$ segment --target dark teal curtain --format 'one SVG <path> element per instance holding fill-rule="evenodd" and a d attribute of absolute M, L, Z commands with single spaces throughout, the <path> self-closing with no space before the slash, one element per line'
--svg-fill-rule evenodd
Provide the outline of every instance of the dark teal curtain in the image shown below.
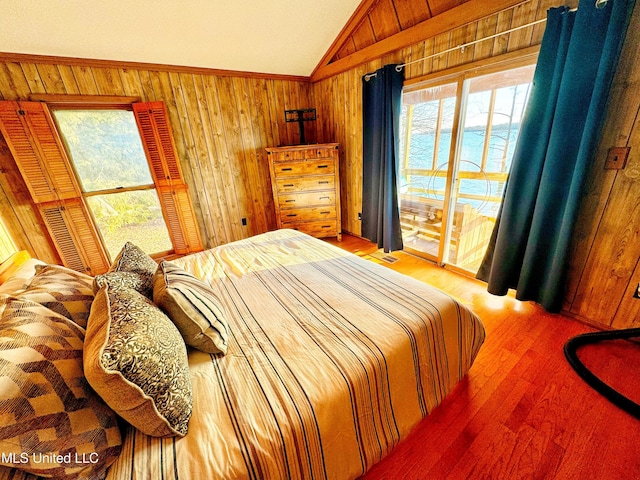
<path fill-rule="evenodd" d="M 498 295 L 505 295 L 509 288 L 515 288 L 518 300 L 534 300 L 549 311 L 559 311 L 563 300 L 568 255 L 583 188 L 599 137 L 610 86 L 633 7 L 634 0 L 609 0 L 604 7 L 596 7 L 594 0 L 581 0 L 575 13 L 565 7 L 550 9 L 529 101 L 521 127 L 502 204 L 488 250 L 477 276 L 488 283 L 488 292 Z"/>
<path fill-rule="evenodd" d="M 362 236 L 375 243 L 386 252 L 403 249 L 399 215 L 399 209 L 397 189 L 397 174 L 399 166 L 399 138 L 402 88 L 404 77 L 403 69 L 390 64 L 363 77 L 363 165 Z"/>

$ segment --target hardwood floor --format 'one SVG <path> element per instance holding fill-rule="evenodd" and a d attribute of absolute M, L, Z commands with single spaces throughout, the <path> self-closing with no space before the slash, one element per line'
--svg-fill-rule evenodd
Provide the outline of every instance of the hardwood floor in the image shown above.
<path fill-rule="evenodd" d="M 486 326 L 487 338 L 470 372 L 446 399 L 386 458 L 366 474 L 362 480 L 396 479 L 572 479 L 640 480 L 640 420 L 614 406 L 580 379 L 564 358 L 563 345 L 569 338 L 594 329 L 560 315 L 548 313 L 534 303 L 517 301 L 512 297 L 496 297 L 487 293 L 483 282 L 464 277 L 402 252 L 393 252 L 393 256 L 401 260 L 385 266 L 415 277 L 446 291 L 476 312 Z M 622 387 L 626 395 L 640 403 L 640 344 L 622 341 L 610 346 L 589 346 L 581 348 L 581 357 L 587 366 L 600 373 L 616 387 Z M 378 250 L 374 244 L 345 234 L 342 242 L 330 242 L 362 256 Z"/>

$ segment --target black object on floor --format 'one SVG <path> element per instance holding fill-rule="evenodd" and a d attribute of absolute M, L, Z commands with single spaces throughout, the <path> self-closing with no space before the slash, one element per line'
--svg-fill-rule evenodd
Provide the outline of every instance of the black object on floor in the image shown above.
<path fill-rule="evenodd" d="M 588 333 L 579 335 L 568 340 L 564 347 L 565 356 L 571 366 L 585 382 L 617 406 L 640 420 L 640 405 L 614 389 L 601 380 L 586 367 L 579 358 L 577 354 L 577 349 L 584 345 L 595 343 L 606 340 L 627 339 L 636 337 L 640 337 L 640 328 L 633 328 L 629 329 Z"/>

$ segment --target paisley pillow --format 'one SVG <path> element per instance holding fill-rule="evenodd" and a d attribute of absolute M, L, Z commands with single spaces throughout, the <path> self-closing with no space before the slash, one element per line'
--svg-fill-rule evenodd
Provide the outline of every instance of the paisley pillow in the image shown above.
<path fill-rule="evenodd" d="M 133 289 L 107 284 L 98 291 L 93 303 L 87 327 L 84 355 L 84 371 L 88 382 L 109 406 L 124 419 L 145 434 L 158 437 L 181 436 L 186 435 L 192 410 L 192 388 L 189 373 L 186 347 L 180 333 L 170 319 L 149 300 Z"/>
<path fill-rule="evenodd" d="M 151 300 L 153 294 L 153 276 L 157 268 L 157 263 L 147 254 L 137 246 L 130 242 L 126 242 L 125 244 L 114 260 L 108 272 L 129 272 L 139 276 L 140 283 L 136 290 Z"/>

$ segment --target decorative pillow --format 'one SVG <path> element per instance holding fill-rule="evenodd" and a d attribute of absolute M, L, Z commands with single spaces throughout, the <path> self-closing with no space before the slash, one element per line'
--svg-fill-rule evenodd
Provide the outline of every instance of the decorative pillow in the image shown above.
<path fill-rule="evenodd" d="M 35 265 L 36 273 L 25 290 L 19 294 L 20 297 L 40 304 L 66 317 L 85 328 L 94 296 L 92 285 L 93 278 L 83 273 L 58 265 Z"/>
<path fill-rule="evenodd" d="M 159 265 L 154 278 L 153 298 L 155 303 L 162 308 L 176 325 L 187 344 L 204 352 L 225 354 L 227 350 L 228 334 L 228 325 L 218 298 L 206 283 L 169 261 L 162 261 Z"/>
<path fill-rule="evenodd" d="M 131 288 L 141 293 L 149 298 L 153 295 L 148 292 L 150 286 L 147 281 L 145 284 L 145 278 L 139 274 L 131 272 L 110 272 L 95 276 L 93 282 L 93 291 L 95 295 L 103 286 L 107 285 Z"/>
<path fill-rule="evenodd" d="M 84 330 L 74 323 L 37 303 L 16 297 L 2 296 L 0 301 L 0 448 L 2 465 L 38 475 L 62 479 L 81 478 L 103 478 L 107 468 L 120 454 L 122 442 L 117 417 L 92 390 L 84 378 L 82 361 Z"/>
<path fill-rule="evenodd" d="M 113 410 L 135 427 L 147 435 L 163 437 L 186 434 L 192 410 L 192 390 L 189 373 L 186 346 L 176 327 L 160 309 L 139 293 L 130 288 L 107 285 L 97 292 L 91 311 L 86 334 L 84 356 L 86 377 L 91 386 Z"/>
<path fill-rule="evenodd" d="M 140 276 L 140 286 L 135 289 L 151 300 L 153 293 L 153 276 L 157 268 L 157 264 L 151 257 L 138 247 L 130 242 L 126 242 L 121 250 L 116 257 L 109 269 L 109 272 L 130 272 Z"/>

